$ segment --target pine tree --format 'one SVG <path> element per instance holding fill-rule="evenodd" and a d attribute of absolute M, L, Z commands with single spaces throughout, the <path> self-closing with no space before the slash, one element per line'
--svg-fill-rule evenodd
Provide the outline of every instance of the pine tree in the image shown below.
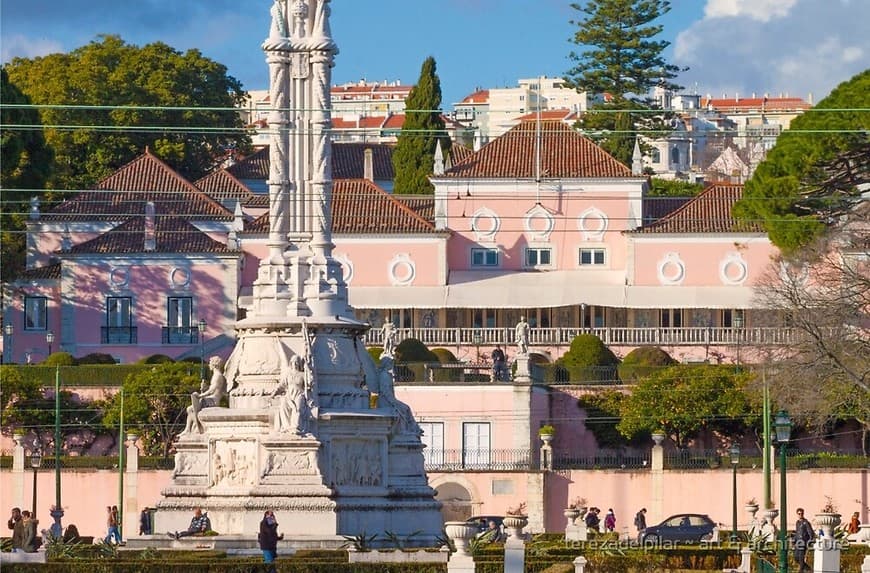
<path fill-rule="evenodd" d="M 443 153 L 447 156 L 451 145 L 440 110 L 442 97 L 439 78 L 436 72 L 435 58 L 429 57 L 423 63 L 418 81 L 406 99 L 405 121 L 397 142 L 392 158 L 394 169 L 394 194 L 410 194 L 433 193 L 434 189 L 428 179 L 433 170 L 436 144 L 440 139 Z"/>
<path fill-rule="evenodd" d="M 634 129 L 641 128 L 658 132 L 665 129 L 664 116 L 649 114 L 629 114 L 622 110 L 644 110 L 653 108 L 649 93 L 656 85 L 671 91 L 682 87 L 670 81 L 682 70 L 677 66 L 667 63 L 661 54 L 671 43 L 652 39 L 664 29 L 651 23 L 671 10 L 669 0 L 589 0 L 583 5 L 575 3 L 570 6 L 585 15 L 584 19 L 570 22 L 578 27 L 572 43 L 587 48 L 582 53 L 570 52 L 569 57 L 576 65 L 565 74 L 568 85 L 594 95 L 610 94 L 609 101 L 596 107 L 584 117 L 580 126 L 590 131 L 589 136 L 623 164 L 630 165 L 635 137 Z"/>

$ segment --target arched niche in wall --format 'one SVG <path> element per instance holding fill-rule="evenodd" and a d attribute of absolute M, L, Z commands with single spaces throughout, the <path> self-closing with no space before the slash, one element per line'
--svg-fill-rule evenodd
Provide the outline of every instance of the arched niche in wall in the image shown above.
<path fill-rule="evenodd" d="M 488 208 L 483 207 L 477 210 L 471 217 L 471 229 L 475 234 L 478 241 L 493 242 L 500 228 L 501 220 L 495 212 Z"/>
<path fill-rule="evenodd" d="M 548 241 L 555 225 L 555 220 L 552 214 L 540 204 L 537 204 L 526 213 L 523 220 L 525 233 L 526 232 L 532 241 L 539 241 L 544 242 Z"/>
<path fill-rule="evenodd" d="M 722 283 L 726 285 L 740 285 L 748 278 L 748 265 L 739 252 L 730 252 L 720 261 L 719 268 L 719 276 Z"/>
<path fill-rule="evenodd" d="M 411 285 L 416 277 L 416 265 L 409 255 L 405 254 L 397 254 L 388 264 L 388 276 L 392 285 L 397 286 Z"/>
<path fill-rule="evenodd" d="M 674 285 L 682 283 L 685 277 L 686 271 L 685 263 L 684 263 L 677 252 L 669 252 L 658 262 L 657 271 L 659 282 L 664 285 Z"/>
<path fill-rule="evenodd" d="M 577 226 L 581 233 L 585 241 L 602 240 L 609 226 L 609 220 L 606 214 L 596 207 L 590 207 L 581 213 L 577 219 Z"/>

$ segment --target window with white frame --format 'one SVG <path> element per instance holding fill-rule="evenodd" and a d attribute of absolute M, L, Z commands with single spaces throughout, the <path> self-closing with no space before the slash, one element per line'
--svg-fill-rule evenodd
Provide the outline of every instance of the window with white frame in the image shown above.
<path fill-rule="evenodd" d="M 47 297 L 25 297 L 24 302 L 24 330 L 47 330 Z"/>
<path fill-rule="evenodd" d="M 579 251 L 579 264 L 582 266 L 605 265 L 606 259 L 606 250 L 603 248 L 581 248 Z"/>
<path fill-rule="evenodd" d="M 429 466 L 439 466 L 444 464 L 444 422 L 420 422 L 419 425 L 422 431 L 421 440 L 425 447 L 423 451 L 424 457 L 424 463 Z"/>
<path fill-rule="evenodd" d="M 551 257 L 552 250 L 550 248 L 534 247 L 528 247 L 525 251 L 525 264 L 527 267 L 550 266 L 552 258 Z"/>
<path fill-rule="evenodd" d="M 660 326 L 664 328 L 681 328 L 683 325 L 683 309 L 661 309 L 660 314 Z"/>
<path fill-rule="evenodd" d="M 483 266 L 498 266 L 499 262 L 499 253 L 498 249 L 486 248 L 473 248 L 471 251 L 471 262 L 472 266 L 480 267 Z"/>
<path fill-rule="evenodd" d="M 192 322 L 192 297 L 168 297 L 167 302 L 167 326 L 172 327 L 177 327 L 186 328 L 191 326 Z"/>
<path fill-rule="evenodd" d="M 465 422 L 463 425 L 463 447 L 462 451 L 463 467 L 468 468 L 485 468 L 489 466 L 491 454 L 490 450 L 491 446 L 490 437 L 490 423 L 486 422 Z"/>
<path fill-rule="evenodd" d="M 131 324 L 131 318 L 132 306 L 130 297 L 107 297 L 106 310 L 107 314 L 106 318 L 108 327 L 129 327 Z"/>

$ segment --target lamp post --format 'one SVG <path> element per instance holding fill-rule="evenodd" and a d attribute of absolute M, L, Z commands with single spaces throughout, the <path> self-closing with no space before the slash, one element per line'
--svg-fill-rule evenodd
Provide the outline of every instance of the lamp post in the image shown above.
<path fill-rule="evenodd" d="M 45 336 L 48 347 L 48 356 L 51 356 L 52 352 L 52 346 L 54 339 L 54 335 L 53 331 L 48 331 Z"/>
<path fill-rule="evenodd" d="M 739 370 L 741 361 L 740 358 L 740 348 L 743 334 L 744 318 L 743 311 L 739 309 L 734 310 L 733 324 L 736 331 L 736 364 Z"/>
<path fill-rule="evenodd" d="M 787 489 L 786 470 L 787 460 L 786 455 L 787 445 L 790 438 L 792 423 L 786 411 L 782 410 L 775 416 L 774 425 L 777 441 L 780 446 L 780 519 L 779 542 L 779 573 L 788 573 L 788 557 L 787 534 L 788 523 L 787 518 Z"/>
<path fill-rule="evenodd" d="M 37 498 L 37 473 L 42 461 L 42 453 L 38 446 L 35 444 L 30 456 L 30 461 L 33 472 L 33 481 L 32 504 L 32 515 L 34 519 L 36 518 Z"/>
<path fill-rule="evenodd" d="M 482 335 L 478 332 L 473 332 L 473 343 L 476 348 L 476 363 L 480 363 L 480 346 L 482 342 Z"/>
<path fill-rule="evenodd" d="M 201 384 L 204 384 L 205 380 L 205 374 L 204 351 L 204 338 L 206 323 L 204 319 L 200 319 L 198 324 L 199 328 L 200 355 L 201 363 L 200 368 L 200 372 Z"/>
<path fill-rule="evenodd" d="M 14 362 L 14 358 L 12 344 L 14 328 L 12 323 L 7 323 L 4 328 L 4 352 L 7 357 L 7 362 L 12 363 Z"/>
<path fill-rule="evenodd" d="M 732 467 L 732 524 L 731 541 L 735 543 L 738 539 L 737 530 L 737 469 L 739 462 L 740 450 L 739 445 L 735 444 L 730 447 L 730 460 Z"/>

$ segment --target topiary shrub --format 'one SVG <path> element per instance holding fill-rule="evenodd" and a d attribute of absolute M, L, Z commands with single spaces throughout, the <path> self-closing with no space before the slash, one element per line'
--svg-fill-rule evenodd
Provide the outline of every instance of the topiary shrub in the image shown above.
<path fill-rule="evenodd" d="M 165 363 L 171 363 L 175 361 L 172 358 L 166 355 L 162 354 L 154 354 L 149 356 L 148 356 L 141 359 L 136 363 L 141 364 L 149 364 L 149 365 Z M 199 362 L 197 359 L 197 363 Z"/>
<path fill-rule="evenodd" d="M 99 364 L 111 364 L 113 365 L 117 363 L 112 355 L 103 353 L 91 353 L 76 359 L 78 365 Z"/>
<path fill-rule="evenodd" d="M 420 340 L 412 338 L 407 338 L 397 345 L 395 353 L 397 362 L 439 362 L 439 357 L 429 349 Z"/>
<path fill-rule="evenodd" d="M 458 362 L 458 358 L 449 350 L 445 348 L 435 348 L 430 351 L 437 357 L 439 362 L 443 364 L 446 363 L 454 363 Z"/>
<path fill-rule="evenodd" d="M 557 362 L 567 370 L 571 382 L 605 382 L 618 380 L 617 368 L 619 361 L 613 352 L 596 336 L 592 334 L 580 334 L 572 340 L 569 351 Z"/>
<path fill-rule="evenodd" d="M 54 352 L 42 362 L 42 366 L 73 366 L 77 364 L 77 360 L 69 352 Z"/>
<path fill-rule="evenodd" d="M 676 363 L 676 360 L 659 347 L 639 347 L 628 353 L 618 367 L 619 376 L 622 381 L 628 383 L 634 383 L 663 367 L 666 367 Z"/>

